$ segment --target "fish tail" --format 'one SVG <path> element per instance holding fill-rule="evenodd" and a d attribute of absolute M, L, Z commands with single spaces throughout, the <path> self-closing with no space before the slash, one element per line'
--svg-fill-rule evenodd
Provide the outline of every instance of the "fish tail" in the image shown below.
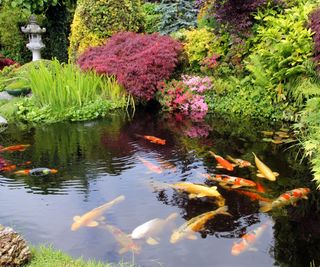
<path fill-rule="evenodd" d="M 259 201 L 260 208 L 259 211 L 262 212 L 267 212 L 271 210 L 272 208 L 272 203 L 263 201 Z"/>
<path fill-rule="evenodd" d="M 213 151 L 209 151 L 210 154 L 215 157 L 218 155 L 213 152 Z"/>
<path fill-rule="evenodd" d="M 252 154 L 255 156 L 253 157 L 257 157 L 255 153 L 253 151 Z"/>
<path fill-rule="evenodd" d="M 173 213 L 169 215 L 166 219 L 166 221 L 170 221 L 175 220 L 178 216 L 178 214 L 177 213 Z"/>

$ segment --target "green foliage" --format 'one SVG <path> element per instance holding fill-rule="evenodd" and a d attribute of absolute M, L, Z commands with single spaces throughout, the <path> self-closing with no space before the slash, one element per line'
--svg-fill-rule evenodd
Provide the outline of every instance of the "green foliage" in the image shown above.
<path fill-rule="evenodd" d="M 158 26 L 160 34 L 169 34 L 177 31 L 181 29 L 185 29 L 195 27 L 197 22 L 197 11 L 192 0 L 178 0 L 174 1 L 166 0 L 162 0 L 159 6 L 156 11 L 163 15 L 162 16 L 161 21 Z"/>
<path fill-rule="evenodd" d="M 48 122 L 53 122 L 63 120 L 85 120 L 105 116 L 109 110 L 119 108 L 126 109 L 128 105 L 132 105 L 131 98 L 125 92 L 124 88 L 118 85 L 114 77 L 99 76 L 93 72 L 84 73 L 77 67 L 73 65 L 61 64 L 56 60 L 51 63 L 50 68 L 45 67 L 44 63 L 40 63 L 38 67 L 32 66 L 29 69 L 26 76 L 33 94 L 32 98 L 22 101 L 18 107 L 18 117 L 27 121 L 39 122 L 43 121 Z"/>
<path fill-rule="evenodd" d="M 147 33 L 151 33 L 158 32 L 158 24 L 160 23 L 161 19 L 161 15 L 156 11 L 159 5 L 160 4 L 147 2 L 143 4 L 142 7 L 144 14 L 145 21 L 144 26 L 144 31 Z"/>
<path fill-rule="evenodd" d="M 26 49 L 27 38 L 21 31 L 19 27 L 24 26 L 28 23 L 28 19 L 30 15 L 30 12 L 16 7 L 14 8 L 8 5 L 0 5 L 0 52 L 6 57 L 13 59 L 18 62 L 23 63 L 28 61 L 31 59 L 31 55 L 30 51 Z"/>
<path fill-rule="evenodd" d="M 28 267 L 56 267 L 60 266 L 60 267 L 64 266 L 73 267 L 132 267 L 135 265 L 131 263 L 120 262 L 119 264 L 112 264 L 90 261 L 85 262 L 83 259 L 79 259 L 75 260 L 66 254 L 61 251 L 52 249 L 52 247 L 41 246 L 38 248 L 32 248 L 32 259 L 30 263 L 25 266 Z"/>
<path fill-rule="evenodd" d="M 191 71 L 198 72 L 204 59 L 212 56 L 215 54 L 220 56 L 225 54 L 226 45 L 225 44 L 225 40 L 219 36 L 216 35 L 205 28 L 200 29 L 188 30 L 181 30 L 180 33 L 181 34 L 180 39 L 184 39 L 184 48 L 188 57 L 190 65 Z"/>
<path fill-rule="evenodd" d="M 69 51 L 69 59 L 73 62 L 77 59 L 78 55 L 83 52 L 90 46 L 98 46 L 103 44 L 107 38 L 113 35 L 114 33 L 122 31 L 132 31 L 136 32 L 142 30 L 143 20 L 143 15 L 140 0 L 120 0 L 122 1 L 114 0 L 111 1 L 107 0 L 80 0 L 76 8 L 71 28 L 70 44 Z"/>
<path fill-rule="evenodd" d="M 250 40 L 252 45 L 251 49 L 252 53 L 248 58 L 246 62 L 246 67 L 252 75 L 252 81 L 255 86 L 263 87 L 271 92 L 276 93 L 274 101 L 278 102 L 287 100 L 289 90 L 288 83 L 300 75 L 306 75 L 308 71 L 308 65 L 312 55 L 312 35 L 311 30 L 306 28 L 308 15 L 315 5 L 308 3 L 303 3 L 286 10 L 282 13 L 278 14 L 271 10 L 265 10 L 258 11 L 255 18 L 259 23 L 254 28 L 255 36 Z"/>

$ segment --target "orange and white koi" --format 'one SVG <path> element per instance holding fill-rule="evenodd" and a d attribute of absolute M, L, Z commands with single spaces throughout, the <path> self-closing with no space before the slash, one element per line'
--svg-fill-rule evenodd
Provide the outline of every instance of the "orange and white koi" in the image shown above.
<path fill-rule="evenodd" d="M 139 156 L 136 157 L 145 165 L 143 166 L 145 166 L 151 171 L 155 173 L 161 174 L 163 171 L 163 169 L 161 167 L 157 166 L 151 162 Z"/>
<path fill-rule="evenodd" d="M 256 183 L 250 180 L 238 177 L 231 176 L 227 175 L 216 175 L 212 176 L 208 174 L 203 174 L 207 179 L 218 182 L 222 186 L 224 186 L 228 184 L 232 184 L 231 188 L 237 188 L 245 186 L 250 187 L 255 187 L 256 185 Z"/>
<path fill-rule="evenodd" d="M 234 167 L 234 165 L 232 164 L 227 160 L 211 151 L 209 151 L 210 154 L 215 157 L 216 161 L 220 164 L 217 165 L 217 168 L 223 168 L 228 170 L 229 171 L 233 171 Z"/>
<path fill-rule="evenodd" d="M 275 208 L 279 208 L 290 204 L 295 205 L 298 200 L 303 199 L 308 199 L 307 195 L 311 192 L 309 188 L 297 188 L 286 192 L 282 194 L 276 199 L 270 203 L 264 202 L 262 201 L 259 203 L 261 207 L 260 206 L 260 211 L 263 212 L 267 212 Z"/>
<path fill-rule="evenodd" d="M 81 227 L 85 226 L 90 227 L 95 227 L 99 225 L 99 223 L 95 220 L 100 217 L 101 217 L 103 213 L 114 205 L 124 200 L 126 198 L 122 195 L 119 196 L 113 200 L 104 204 L 104 205 L 97 207 L 81 216 L 74 216 L 73 221 L 74 219 L 74 222 L 71 226 L 71 231 L 75 231 Z"/>
<path fill-rule="evenodd" d="M 59 171 L 55 169 L 43 168 L 35 168 L 33 169 L 29 169 L 21 170 L 14 172 L 14 174 L 21 175 L 41 176 L 44 176 L 50 174 L 55 174 Z"/>
<path fill-rule="evenodd" d="M 27 148 L 30 147 L 30 144 L 19 144 L 21 145 L 17 145 L 5 147 L 0 149 L 0 152 L 10 152 L 19 151 L 23 151 Z"/>
<path fill-rule="evenodd" d="M 242 236 L 240 241 L 234 243 L 231 250 L 231 254 L 234 256 L 236 256 L 248 250 L 256 250 L 253 246 L 261 236 L 266 229 L 268 225 L 269 224 L 265 223 L 264 224 Z"/>
<path fill-rule="evenodd" d="M 237 192 L 244 195 L 248 197 L 252 200 L 254 201 L 256 200 L 266 202 L 271 202 L 274 200 L 267 198 L 266 198 L 257 193 L 251 191 L 243 190 L 236 190 L 236 192 Z"/>
<path fill-rule="evenodd" d="M 235 164 L 240 168 L 250 167 L 252 164 L 248 161 L 238 158 L 234 158 L 229 155 L 227 155 L 227 158 Z"/>
<path fill-rule="evenodd" d="M 231 214 L 227 212 L 228 208 L 229 207 L 225 206 L 217 209 L 216 210 L 207 212 L 199 215 L 193 218 L 181 225 L 178 229 L 174 231 L 170 238 L 170 243 L 175 243 L 183 239 L 183 238 L 187 238 L 193 240 L 197 239 L 197 237 L 194 233 L 199 231 L 204 230 L 204 227 L 208 220 L 212 219 L 214 217 L 218 214 L 222 214 L 226 215 L 231 216 Z"/>
<path fill-rule="evenodd" d="M 280 175 L 278 173 L 274 172 L 258 158 L 254 152 L 252 152 L 254 156 L 255 160 L 255 163 L 259 171 L 259 173 L 257 175 L 258 177 L 265 178 L 271 181 L 276 181 L 276 176 Z"/>
<path fill-rule="evenodd" d="M 137 254 L 139 254 L 141 250 L 141 248 L 138 244 L 133 241 L 131 237 L 122 231 L 118 228 L 112 225 L 106 224 L 105 225 L 106 229 L 110 232 L 119 244 L 120 244 L 121 248 L 118 252 L 120 254 L 127 253 L 125 252 L 131 251 Z"/>
<path fill-rule="evenodd" d="M 136 135 L 145 139 L 151 142 L 152 143 L 163 145 L 167 144 L 166 143 L 166 141 L 167 140 L 163 139 L 153 136 L 145 135 L 141 135 L 137 134 Z"/>
<path fill-rule="evenodd" d="M 185 192 L 189 193 L 189 198 L 193 198 L 210 197 L 215 197 L 219 198 L 222 197 L 220 193 L 218 191 L 216 186 L 210 187 L 205 186 L 186 182 L 182 182 L 174 184 L 169 184 L 169 186 L 177 190 L 185 191 Z"/>

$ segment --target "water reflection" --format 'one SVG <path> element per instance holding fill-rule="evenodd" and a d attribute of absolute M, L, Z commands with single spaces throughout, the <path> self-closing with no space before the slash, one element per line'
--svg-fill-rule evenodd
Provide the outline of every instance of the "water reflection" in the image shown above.
<path fill-rule="evenodd" d="M 225 174 L 234 175 L 257 181 L 255 168 L 236 168 L 231 172 L 216 167 L 217 161 L 207 152 L 211 150 L 222 156 L 230 155 L 253 162 L 253 151 L 274 170 L 281 174 L 276 182 L 259 180 L 271 197 L 300 186 L 309 186 L 310 176 L 308 166 L 297 161 L 297 151 L 285 150 L 289 146 L 263 142 L 261 132 L 270 128 L 277 129 L 280 125 L 266 125 L 256 122 L 236 121 L 214 116 L 210 117 L 204 122 L 193 122 L 178 116 L 164 116 L 143 110 L 130 119 L 124 114 L 115 115 L 105 120 L 82 123 L 62 123 L 46 126 L 39 126 L 22 130 L 11 126 L 6 132 L 2 133 L 0 141 L 3 146 L 22 143 L 32 144 L 26 151 L 2 154 L 3 159 L 16 164 L 31 161 L 30 168 L 45 167 L 58 169 L 58 173 L 41 177 L 18 176 L 9 171 L 0 174 L 0 220 L 3 224 L 14 225 L 33 243 L 47 242 L 74 255 L 111 261 L 119 261 L 117 238 L 111 233 L 115 228 L 84 227 L 75 233 L 70 231 L 74 216 L 83 214 L 122 194 L 127 198 L 124 202 L 106 212 L 106 223 L 129 235 L 135 227 L 154 218 L 165 218 L 171 213 L 178 213 L 177 226 L 201 214 L 218 208 L 216 200 L 208 198 L 189 199 L 188 195 L 171 188 L 158 190 L 152 184 L 158 182 L 166 183 L 189 182 L 218 187 L 232 216 L 219 216 L 207 222 L 206 227 L 197 234 L 198 240 L 186 240 L 174 245 L 169 242 L 171 231 L 167 228 L 156 249 L 140 240 L 141 252 L 135 259 L 141 266 L 158 266 L 159 262 L 165 266 L 270 266 L 274 263 L 281 266 L 307 266 L 313 259 L 317 264 L 319 258 L 318 216 L 319 198 L 316 193 L 311 194 L 310 201 L 300 202 L 298 207 L 291 207 L 268 214 L 259 214 L 259 203 L 235 191 L 222 188 L 216 183 L 205 179 L 198 173 Z M 240 240 L 243 235 L 270 221 L 274 223 L 274 238 L 270 227 L 257 244 L 258 252 L 248 251 L 236 257 L 230 255 L 233 243 Z M 150 142 L 138 135 L 156 136 L 166 140 L 165 146 Z M 160 168 L 162 172 L 154 172 L 141 159 Z M 126 253 L 123 259 L 132 260 L 130 253 Z M 288 209 L 289 214 L 283 214 Z"/>

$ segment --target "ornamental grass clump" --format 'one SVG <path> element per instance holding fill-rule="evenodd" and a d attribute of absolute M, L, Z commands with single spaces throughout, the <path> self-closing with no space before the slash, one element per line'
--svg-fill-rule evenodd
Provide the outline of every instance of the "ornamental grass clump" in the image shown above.
<path fill-rule="evenodd" d="M 83 71 L 95 70 L 98 74 L 109 75 L 115 75 L 118 82 L 126 88 L 128 92 L 134 96 L 139 101 L 147 101 L 152 99 L 157 90 L 157 83 L 165 79 L 169 79 L 178 63 L 178 58 L 182 50 L 181 44 L 168 36 L 162 36 L 156 33 L 152 34 L 139 34 L 131 32 L 123 32 L 115 35 L 110 38 L 106 45 L 103 46 L 90 48 L 80 56 L 77 62 Z"/>

